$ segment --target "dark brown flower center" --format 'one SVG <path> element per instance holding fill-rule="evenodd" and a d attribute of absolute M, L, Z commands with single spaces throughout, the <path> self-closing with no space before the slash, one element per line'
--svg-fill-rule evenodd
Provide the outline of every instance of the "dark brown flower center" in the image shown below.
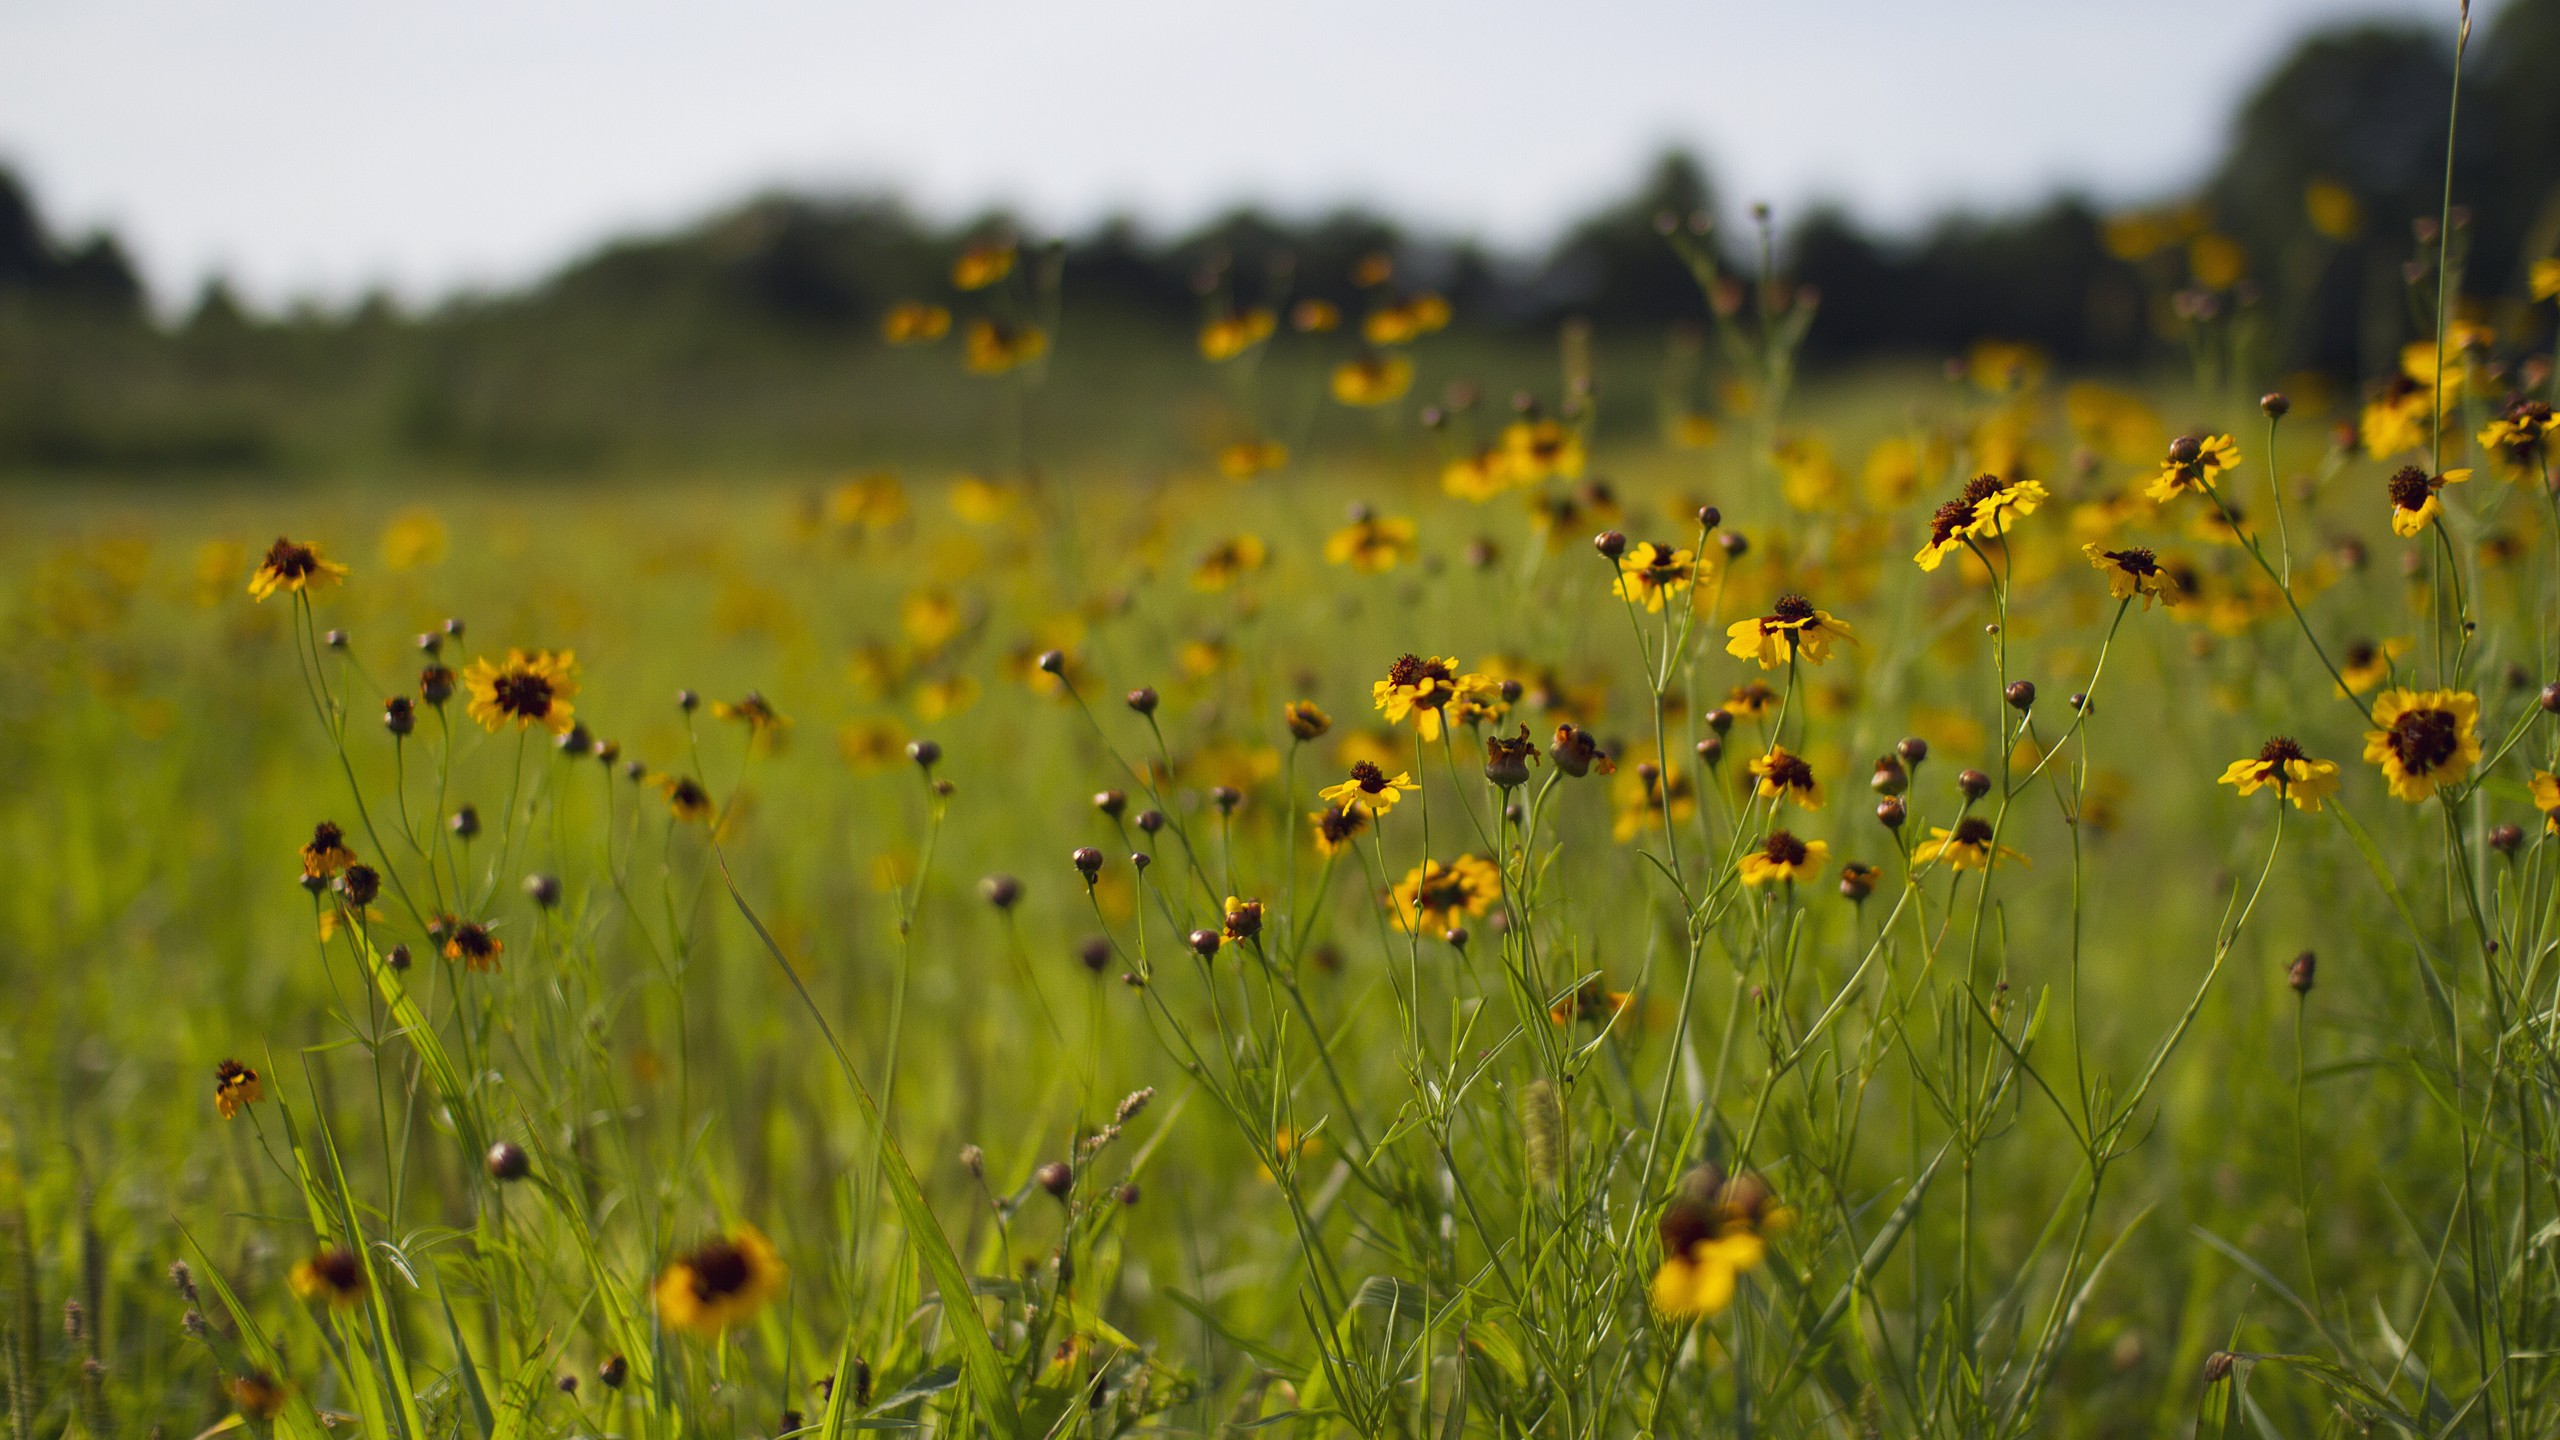
<path fill-rule="evenodd" d="M 1978 817 L 1969 817 L 1959 822 L 1951 837 L 1953 844 L 1977 847 L 1987 846 L 1993 839 L 1993 827 L 1989 822 Z"/>
<path fill-rule="evenodd" d="M 1804 863 L 1809 853 L 1806 843 L 1784 830 L 1770 832 L 1764 844 L 1764 854 L 1769 861 L 1779 864 L 1792 866 Z"/>
<path fill-rule="evenodd" d="M 1931 541 L 1933 545 L 1943 544 L 1954 538 L 1973 523 L 1975 504 L 1969 499 L 1959 499 L 1942 504 L 1934 512 L 1931 527 Z"/>
<path fill-rule="evenodd" d="M 1402 688 L 1414 686 L 1423 678 L 1426 663 L 1418 656 L 1409 653 L 1400 656 L 1392 663 L 1387 678 L 1391 686 Z"/>
<path fill-rule="evenodd" d="M 2149 577 L 2161 573 L 2155 553 L 2147 548 L 2136 547 L 2123 550 L 2101 552 L 2125 573 L 2140 577 Z"/>
<path fill-rule="evenodd" d="M 712 1302 L 737 1294 L 746 1289 L 752 1278 L 752 1265 L 748 1257 L 739 1247 L 724 1240 L 714 1240 L 704 1244 L 687 1257 L 685 1264 L 692 1277 L 691 1290 L 698 1301 Z"/>
<path fill-rule="evenodd" d="M 2456 717 L 2449 711 L 2428 708 L 2405 711 L 2394 719 L 2387 734 L 2387 744 L 2406 772 L 2415 775 L 2429 774 L 2452 757 L 2459 746 L 2459 726 Z"/>
<path fill-rule="evenodd" d="M 1816 783 L 1813 771 L 1806 759 L 1793 755 L 1781 755 L 1770 758 L 1764 765 L 1764 778 L 1781 788 L 1804 790 L 1811 790 Z"/>
<path fill-rule="evenodd" d="M 341 848 L 343 841 L 343 830 L 334 822 L 321 822 L 315 826 L 309 848 L 316 852 L 327 852 Z"/>
<path fill-rule="evenodd" d="M 332 1248 L 317 1255 L 310 1262 L 312 1272 L 332 1290 L 343 1293 L 352 1293 L 362 1288 L 363 1274 L 360 1261 L 350 1250 Z"/>
<path fill-rule="evenodd" d="M 2387 483 L 2389 497 L 2396 508 L 2412 512 L 2422 509 L 2434 492 L 2434 487 L 2427 473 L 2413 465 L 2402 468 L 2390 477 Z"/>
<path fill-rule="evenodd" d="M 699 783 L 689 776 L 676 781 L 670 793 L 670 800 L 676 808 L 686 810 L 701 808 L 708 805 L 708 794 Z"/>
<path fill-rule="evenodd" d="M 1354 811 L 1343 808 L 1328 808 L 1318 821 L 1318 834 L 1329 844 L 1339 845 L 1356 836 L 1362 828 L 1362 818 Z"/>
<path fill-rule="evenodd" d="M 509 670 L 497 676 L 493 685 L 495 702 L 502 713 L 534 719 L 547 718 L 553 697 L 553 687 L 547 678 L 527 671 Z"/>
<path fill-rule="evenodd" d="M 2258 760 L 2271 776 L 2280 773 L 2280 767 L 2290 762 L 2304 760 L 2308 758 L 2296 742 L 2286 736 L 2278 736 L 2268 740 L 2259 753 Z"/>
<path fill-rule="evenodd" d="M 308 546 L 280 537 L 271 547 L 265 558 L 265 568 L 288 580 L 304 578 L 315 572 L 319 564 L 317 554 Z"/>
<path fill-rule="evenodd" d="M 485 928 L 477 922 L 464 921 L 455 927 L 451 943 L 460 954 L 467 958 L 476 959 L 486 958 L 494 952 L 494 941 Z"/>
<path fill-rule="evenodd" d="M 1810 602 L 1800 595 L 1786 593 L 1776 601 L 1770 618 L 1787 625 L 1799 626 L 1814 619 L 1816 612 Z"/>
<path fill-rule="evenodd" d="M 1362 760 L 1354 763 L 1350 770 L 1350 778 L 1364 792 L 1374 795 L 1386 789 L 1389 782 L 1381 769 L 1373 762 Z"/>

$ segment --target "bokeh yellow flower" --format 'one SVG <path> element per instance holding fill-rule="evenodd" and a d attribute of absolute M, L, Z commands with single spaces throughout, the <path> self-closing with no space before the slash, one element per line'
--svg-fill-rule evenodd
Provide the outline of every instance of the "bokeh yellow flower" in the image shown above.
<path fill-rule="evenodd" d="M 788 1272 L 768 1240 L 753 1226 L 738 1225 L 724 1235 L 706 1241 L 672 1260 L 662 1271 L 652 1291 L 660 1320 L 670 1327 L 708 1339 L 753 1316 L 781 1293 Z"/>

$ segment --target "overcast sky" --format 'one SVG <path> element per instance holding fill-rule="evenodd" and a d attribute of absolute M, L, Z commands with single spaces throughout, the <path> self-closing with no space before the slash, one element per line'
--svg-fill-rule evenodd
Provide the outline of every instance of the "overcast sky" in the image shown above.
<path fill-rule="evenodd" d="M 1159 227 L 1181 226 L 1247 197 L 1299 211 L 1351 200 L 1506 244 L 1537 243 L 1580 208 L 1625 190 L 1647 157 L 1672 142 L 1700 151 L 1729 201 L 1840 199 L 1876 223 L 1908 226 L 1951 204 L 2008 205 L 2068 183 L 2120 198 L 2173 189 L 2209 164 L 2233 105 L 2264 66 L 2309 28 L 2346 18 L 2395 14 L 2451 23 L 2456 0 L 1563 0 L 1325 0 L 1249 6 L 1216 0 L 431 0 L 0 0 L 0 162 L 18 167 L 58 225 L 116 227 L 167 304 L 219 270 L 260 298 L 345 297 L 382 284 L 411 299 L 529 279 L 615 231 L 680 222 L 766 186 L 893 187 L 938 215 L 1006 201 L 1061 227 L 1124 209 Z"/>

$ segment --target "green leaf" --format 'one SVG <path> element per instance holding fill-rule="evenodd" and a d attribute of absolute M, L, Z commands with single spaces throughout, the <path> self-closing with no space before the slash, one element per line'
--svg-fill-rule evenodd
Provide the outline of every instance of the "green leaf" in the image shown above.
<path fill-rule="evenodd" d="M 973 1296 L 970 1280 L 925 1200 L 918 1181 L 868 1087 L 803 982 L 737 886 L 723 853 L 715 846 L 713 851 L 732 902 L 787 978 L 827 1042 L 857 1098 L 888 1163 L 882 1168 L 912 1245 L 917 1249 L 943 1298 L 942 1309 L 957 1342 L 973 1400 L 985 1410 L 990 1427 L 1001 1437 L 1019 1437 L 1021 1422 L 1004 1367 Z"/>

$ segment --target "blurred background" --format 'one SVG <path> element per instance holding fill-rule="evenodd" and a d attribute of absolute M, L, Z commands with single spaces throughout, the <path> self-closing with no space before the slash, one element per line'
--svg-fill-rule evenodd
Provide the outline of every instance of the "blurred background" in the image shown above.
<path fill-rule="evenodd" d="M 1251 7 L 1134 0 L 1102 14 L 993 0 L 941 6 L 466 4 L 423 13 L 293 2 L 229 7 L 37 0 L 0 11 L 0 473 L 59 476 L 231 475 L 327 481 L 425 471 L 570 476 L 969 458 L 983 408 L 948 402 L 960 365 L 891 353 L 880 324 L 899 302 L 951 303 L 950 259 L 972 241 L 1009 238 L 1060 267 L 1048 443 L 1133 434 L 1163 396 L 1215 395 L 1193 349 L 1204 315 L 1313 297 L 1353 305 L 1358 262 L 1389 256 L 1395 293 L 1446 297 L 1452 374 L 1550 374 L 1558 325 L 1585 319 L 1606 356 L 1659 356 L 1707 304 L 1654 230 L 1660 216 L 1703 225 L 1736 271 L 1775 270 L 1821 295 L 1806 354 L 1824 372 L 1930 365 L 1984 337 L 2022 341 L 2075 371 L 2135 372 L 2178 362 L 2198 319 L 2245 317 L 2278 374 L 2319 374 L 2340 391 L 2384 373 L 2413 328 L 2402 271 L 2424 254 L 2412 220 L 2437 213 L 2457 7 L 2446 3 L 2182 0 L 2142 7 L 2008 0 L 1789 7 L 1628 3 Z M 2485 321 L 2527 327 L 2525 268 L 2560 243 L 2560 0 L 2508 0 L 2476 14 L 2456 162 L 2464 301 Z M 1115 451 L 1114 464 L 1183 464 L 1185 436 L 1158 453 Z"/>

